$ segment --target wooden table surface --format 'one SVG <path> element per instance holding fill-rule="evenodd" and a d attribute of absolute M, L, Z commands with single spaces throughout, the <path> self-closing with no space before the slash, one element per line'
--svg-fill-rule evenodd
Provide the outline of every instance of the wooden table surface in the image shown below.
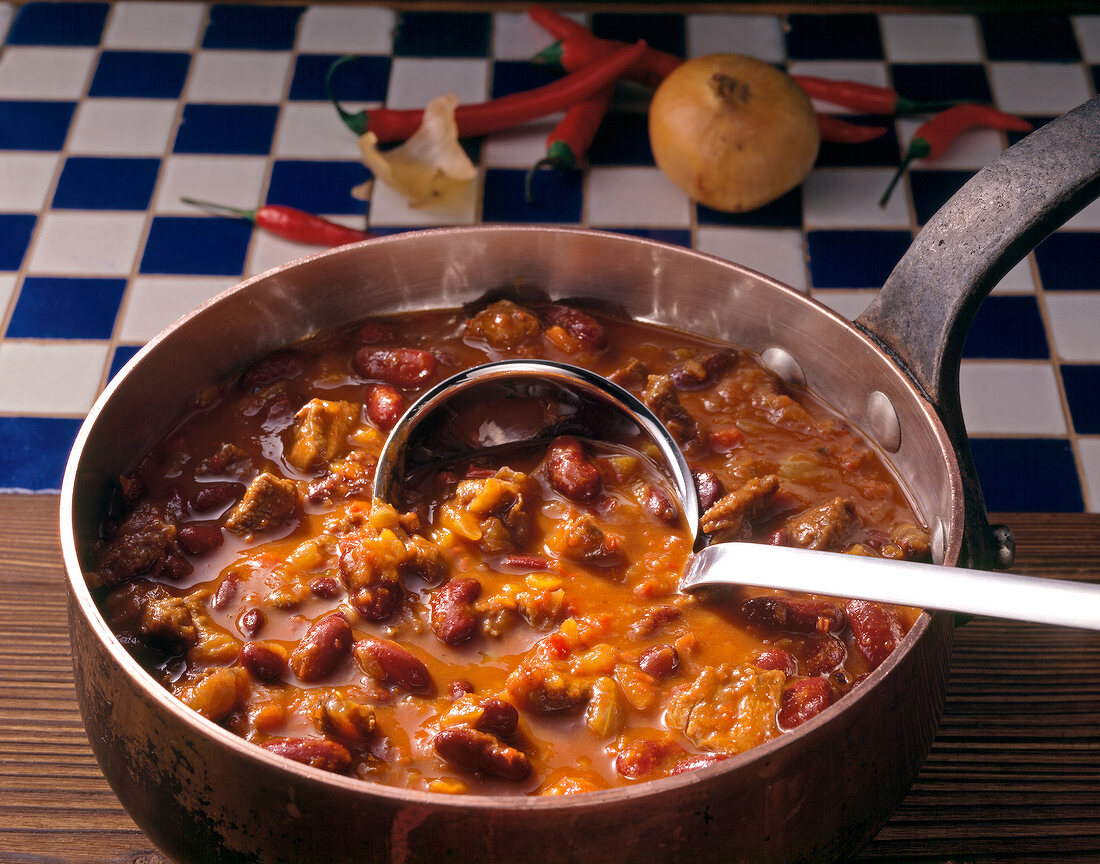
<path fill-rule="evenodd" d="M 1100 862 L 1100 633 L 974 618 L 957 632 L 947 704 L 935 745 L 916 784 L 886 826 L 856 860 L 860 862 Z M 127 816 L 101 774 L 88 745 L 76 705 L 65 620 L 65 578 L 57 539 L 56 496 L 0 496 L 0 863 L 5 864 L 91 864 L 164 864 L 165 859 Z M 1100 514 L 998 514 L 994 518 L 1013 527 L 1018 545 L 1017 573 L 1100 582 Z"/>

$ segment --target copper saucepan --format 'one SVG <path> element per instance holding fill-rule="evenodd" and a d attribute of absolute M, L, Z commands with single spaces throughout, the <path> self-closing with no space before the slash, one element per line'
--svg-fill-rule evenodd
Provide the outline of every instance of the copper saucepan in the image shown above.
<path fill-rule="evenodd" d="M 964 333 L 985 294 L 1034 244 L 1096 195 L 1100 184 L 1100 100 L 1095 99 L 1030 135 L 977 175 L 925 227 L 867 311 L 853 324 L 797 292 L 746 268 L 684 249 L 623 236 L 559 228 L 498 226 L 416 232 L 378 239 L 300 259 L 243 282 L 181 319 L 149 343 L 107 387 L 83 425 L 67 467 L 61 498 L 61 537 L 68 577 L 72 654 L 79 702 L 92 748 L 124 807 L 158 847 L 176 860 L 200 862 L 477 862 L 517 860 L 579 862 L 722 861 L 826 861 L 854 852 L 880 828 L 915 778 L 933 739 L 944 700 L 953 621 L 946 614 L 923 614 L 897 651 L 857 690 L 797 730 L 707 769 L 625 788 L 572 796 L 498 798 L 415 792 L 333 775 L 271 755 L 190 711 L 152 680 L 114 637 L 92 600 L 81 566 L 94 539 L 108 484 L 171 427 L 201 389 L 284 343 L 367 315 L 462 305 L 492 292 L 559 298 L 582 297 L 616 306 L 641 319 L 663 322 L 753 349 L 788 377 L 805 381 L 887 453 L 932 532 L 939 561 L 984 567 L 1011 563 L 1011 536 L 990 528 L 971 461 L 958 398 L 958 365 Z"/>

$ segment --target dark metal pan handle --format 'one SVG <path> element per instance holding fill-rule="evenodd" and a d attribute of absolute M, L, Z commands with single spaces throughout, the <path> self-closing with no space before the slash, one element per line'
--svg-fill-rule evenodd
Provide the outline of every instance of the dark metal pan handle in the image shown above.
<path fill-rule="evenodd" d="M 959 398 L 959 373 L 963 343 L 978 307 L 997 282 L 1043 239 L 1100 194 L 1100 97 L 1095 98 L 1034 131 L 972 177 L 925 225 L 873 301 L 855 323 L 895 359 L 936 408 L 954 443 L 967 497 L 967 557 L 973 566 L 1010 566 L 1012 558 L 1011 535 L 1002 529 L 990 529 L 974 469 Z"/>

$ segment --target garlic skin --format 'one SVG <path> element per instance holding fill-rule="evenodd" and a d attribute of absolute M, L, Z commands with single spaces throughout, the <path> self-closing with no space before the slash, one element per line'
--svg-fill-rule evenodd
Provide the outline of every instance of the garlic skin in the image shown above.
<path fill-rule="evenodd" d="M 816 162 L 820 139 L 819 126 L 810 100 L 789 75 L 762 61 L 735 54 L 715 54 L 689 59 L 668 75 L 655 92 L 649 110 L 650 143 L 657 165 L 670 180 L 695 201 L 724 212 L 745 212 L 767 204 L 799 185 Z"/>
<path fill-rule="evenodd" d="M 395 189 L 407 199 L 412 207 L 425 208 L 446 203 L 457 191 L 473 180 L 478 172 L 459 143 L 454 113 L 459 101 L 455 94 L 448 94 L 432 100 L 425 108 L 420 127 L 400 146 L 384 152 L 377 149 L 378 140 L 374 133 L 367 131 L 359 139 L 363 160 L 376 179 Z M 368 196 L 369 182 L 352 189 L 352 196 L 365 200 Z"/>

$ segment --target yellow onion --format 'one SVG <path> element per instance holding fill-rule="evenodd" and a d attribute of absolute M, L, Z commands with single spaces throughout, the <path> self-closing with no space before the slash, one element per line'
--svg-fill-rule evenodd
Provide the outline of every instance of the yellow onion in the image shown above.
<path fill-rule="evenodd" d="M 658 167 L 671 181 L 695 201 L 722 212 L 750 211 L 774 200 L 799 185 L 816 161 L 820 138 L 816 116 L 809 99 L 789 75 L 762 61 L 735 54 L 714 54 L 687 60 L 668 75 L 655 92 L 649 110 L 650 143 Z"/>

